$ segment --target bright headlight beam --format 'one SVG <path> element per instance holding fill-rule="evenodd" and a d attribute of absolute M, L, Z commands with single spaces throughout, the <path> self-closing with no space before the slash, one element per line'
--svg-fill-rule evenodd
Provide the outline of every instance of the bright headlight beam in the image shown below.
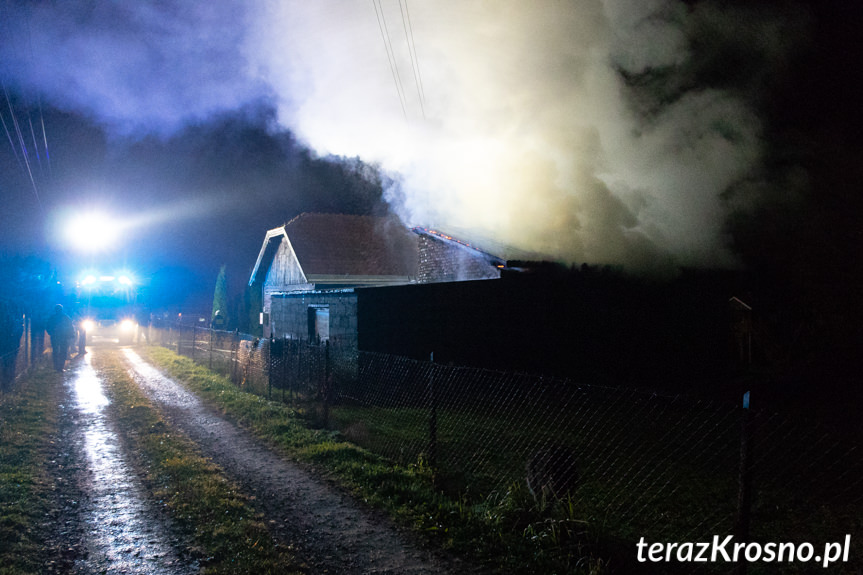
<path fill-rule="evenodd" d="M 120 226 L 116 220 L 101 212 L 92 212 L 79 215 L 70 221 L 66 227 L 66 238 L 75 249 L 83 251 L 101 251 L 109 249 L 115 244 L 119 238 Z"/>

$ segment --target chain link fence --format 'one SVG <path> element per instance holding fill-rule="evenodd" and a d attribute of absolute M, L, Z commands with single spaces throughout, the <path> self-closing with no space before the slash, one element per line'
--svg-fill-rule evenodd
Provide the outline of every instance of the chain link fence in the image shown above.
<path fill-rule="evenodd" d="M 0 331 L 0 368 L 0 391 L 6 391 L 12 388 L 16 380 L 30 369 L 42 355 L 45 348 L 44 333 L 43 329 L 34 327 L 32 318 L 26 315 L 9 313 L 2 316 L 3 325 Z"/>
<path fill-rule="evenodd" d="M 863 468 L 858 435 L 836 430 L 807 420 L 725 403 L 511 372 L 446 365 L 383 354 L 357 351 L 334 340 L 326 343 L 259 339 L 235 333 L 176 326 L 151 331 L 151 342 L 168 347 L 230 377 L 235 384 L 254 393 L 301 407 L 320 425 L 338 430 L 349 440 L 402 465 L 422 463 L 434 469 L 440 489 L 473 504 L 526 485 L 539 501 L 552 497 L 571 497 L 579 516 L 618 538 L 631 541 L 647 535 L 654 541 L 709 541 L 715 535 L 735 533 L 754 541 L 841 542 L 847 533 L 860 533 L 863 526 Z"/>

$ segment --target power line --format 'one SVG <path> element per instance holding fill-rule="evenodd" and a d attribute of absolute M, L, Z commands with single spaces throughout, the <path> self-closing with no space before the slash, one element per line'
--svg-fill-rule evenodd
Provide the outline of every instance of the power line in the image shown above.
<path fill-rule="evenodd" d="M 41 103 L 41 97 L 39 97 L 38 104 L 40 115 L 40 119 L 45 152 L 46 161 L 48 169 L 49 182 L 53 176 L 51 165 L 50 156 L 48 148 L 47 133 L 45 127 L 44 116 Z"/>
<path fill-rule="evenodd" d="M 48 151 L 47 133 L 45 128 L 44 115 L 41 102 L 41 95 L 37 93 L 37 105 L 38 107 L 46 160 L 49 178 L 53 175 L 51 170 L 50 157 Z M 30 14 L 28 11 L 26 20 L 27 32 L 27 40 L 29 52 L 30 65 L 35 67 L 35 61 L 32 38 L 32 32 L 30 22 Z M 41 171 L 42 169 L 41 157 L 39 157 L 38 146 L 36 142 L 36 135 L 31 122 L 31 132 L 33 132 L 34 144 Z M 28 117 L 29 120 L 29 112 Z"/>
<path fill-rule="evenodd" d="M 26 142 L 28 138 L 25 134 L 26 128 L 22 126 L 16 114 L 9 91 L 5 82 L 0 77 L 0 82 L 10 114 L 10 123 L 8 124 L 0 113 L 0 121 L 19 167 L 30 181 L 40 213 L 45 214 L 35 176 L 33 172 L 34 168 L 31 158 L 31 153 Z M 44 177 L 44 170 L 39 147 L 39 140 L 43 141 L 45 148 L 45 153 L 49 174 L 51 170 L 44 116 L 41 104 L 41 96 L 38 100 L 39 114 L 39 123 L 42 131 L 41 135 L 37 135 L 32 116 L 25 103 L 21 104 L 26 114 L 33 145 L 32 151 L 35 155 L 39 170 L 39 174 Z M 30 65 L 33 61 L 33 51 L 29 17 L 27 21 L 27 42 L 29 51 Z M 21 99 L 25 98 L 23 90 L 16 95 Z M 16 105 L 20 105 L 20 100 L 16 98 Z"/>
<path fill-rule="evenodd" d="M 380 0 L 372 0 L 385 48 L 390 66 L 393 79 L 397 92 L 404 117 L 407 118 L 405 103 L 405 98 L 398 68 L 392 48 L 382 6 L 379 5 Z"/>
<path fill-rule="evenodd" d="M 424 102 L 425 98 L 424 89 L 420 72 L 418 58 L 416 54 L 416 49 L 414 36 L 408 7 L 407 0 L 402 5 L 402 0 L 399 0 L 400 7 L 402 10 L 402 19 L 406 40 L 408 45 L 415 82 L 424 119 L 425 119 Z"/>
<path fill-rule="evenodd" d="M 4 129 L 16 160 L 21 170 L 24 171 L 25 169 L 22 163 L 19 155 L 12 139 L 11 134 L 3 116 L 0 112 L 0 122 L 2 122 Z"/>
<path fill-rule="evenodd" d="M 41 156 L 39 152 L 39 147 L 36 139 L 36 135 L 35 130 L 33 126 L 32 117 L 28 110 L 27 114 L 27 118 L 30 129 L 33 142 L 33 147 L 36 157 L 39 169 L 40 176 L 44 176 L 44 172 L 42 166 Z"/>
<path fill-rule="evenodd" d="M 21 130 L 20 125 L 14 111 L 8 91 L 4 81 L 2 87 L 10 112 L 12 123 L 16 133 L 19 145 L 21 149 L 21 157 L 26 168 L 26 172 L 29 177 L 40 212 L 43 210 L 36 182 L 32 172 L 29 156 L 23 134 Z M 10 143 L 12 143 L 12 139 L 7 127 L 7 135 L 9 135 Z M 12 146 L 17 158 L 18 156 L 13 142 Z M 4 128 L 6 128 L 5 120 L 4 123 Z"/>

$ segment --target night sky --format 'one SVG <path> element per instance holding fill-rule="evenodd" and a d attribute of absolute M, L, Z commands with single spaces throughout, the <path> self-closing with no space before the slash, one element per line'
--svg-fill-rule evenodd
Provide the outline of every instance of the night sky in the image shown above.
<path fill-rule="evenodd" d="M 3 254 L 38 254 L 72 274 L 90 262 L 122 263 L 148 276 L 171 270 L 192 279 L 208 297 L 222 262 L 237 287 L 246 280 L 266 231 L 305 211 L 398 214 L 406 224 L 438 227 L 476 242 L 534 251 L 568 263 L 614 264 L 636 272 L 666 273 L 680 266 L 764 269 L 764 285 L 789 283 L 804 300 L 849 298 L 859 284 L 861 185 L 863 181 L 860 9 L 841 1 L 684 2 L 674 1 L 417 2 L 392 0 L 305 2 L 192 2 L 170 0 L 155 2 L 0 2 L 0 116 L 3 120 L 0 147 L 0 226 Z M 72 214 L 94 210 L 110 213 L 123 228 L 111 251 L 78 255 L 62 232 Z"/>

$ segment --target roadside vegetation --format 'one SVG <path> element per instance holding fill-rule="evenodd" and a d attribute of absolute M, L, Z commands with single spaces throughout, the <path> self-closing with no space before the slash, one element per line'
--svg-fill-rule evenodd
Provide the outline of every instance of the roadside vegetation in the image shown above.
<path fill-rule="evenodd" d="M 139 352 L 236 422 L 252 431 L 258 437 L 279 448 L 289 457 L 310 466 L 334 480 L 366 503 L 385 511 L 399 523 L 418 533 L 427 541 L 484 566 L 509 572 L 590 573 L 609 573 L 608 562 L 602 558 L 612 553 L 611 544 L 580 519 L 571 501 L 535 501 L 523 482 L 513 482 L 509 489 L 495 492 L 480 502 L 471 501 L 465 496 L 448 496 L 436 488 L 434 473 L 422 459 L 406 465 L 396 464 L 345 440 L 339 432 L 312 428 L 313 414 L 306 414 L 287 405 L 244 392 L 226 379 L 163 347 L 149 347 Z"/>
<path fill-rule="evenodd" d="M 62 384 L 60 377 L 50 369 L 37 369 L 11 390 L 0 394 L 0 575 L 38 574 L 44 565 L 44 542 L 42 529 L 51 508 L 50 483 L 44 463 L 49 456 L 57 424 L 57 402 L 53 400 L 52 388 Z"/>
<path fill-rule="evenodd" d="M 146 472 L 146 481 L 156 500 L 164 503 L 181 530 L 192 541 L 200 562 L 208 574 L 278 574 L 299 572 L 299 568 L 285 549 L 278 548 L 271 535 L 246 498 L 235 485 L 225 478 L 214 464 L 200 454 L 194 444 L 167 424 L 129 376 L 116 354 L 98 354 L 92 362 L 109 384 L 105 387 L 112 400 L 110 408 L 122 424 L 118 427 L 131 453 Z"/>

